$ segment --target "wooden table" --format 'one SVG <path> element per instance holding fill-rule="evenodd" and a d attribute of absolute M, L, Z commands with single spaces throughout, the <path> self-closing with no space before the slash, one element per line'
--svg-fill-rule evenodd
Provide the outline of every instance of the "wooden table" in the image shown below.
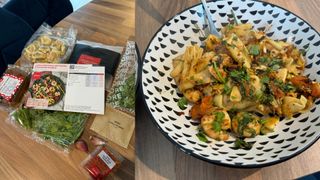
<path fill-rule="evenodd" d="M 168 141 L 160 132 L 151 121 L 143 107 L 136 110 L 136 137 L 137 141 L 136 146 L 136 179 L 153 179 L 151 180 L 161 179 L 224 179 L 291 179 L 303 176 L 320 170 L 320 143 L 319 141 L 303 153 L 285 162 L 269 167 L 253 169 L 246 169 L 228 168 L 207 163 L 185 154 Z M 136 40 L 140 49 L 142 55 L 152 36 L 163 23 L 174 15 L 182 10 L 199 2 L 199 0 L 137 0 L 136 5 L 136 18 L 139 19 L 136 23 Z M 319 13 L 320 4 L 320 0 L 269 0 L 267 1 L 281 6 L 295 13 L 312 24 L 314 28 L 320 31 Z M 137 103 L 143 105 L 143 101 L 139 95 Z"/>
<path fill-rule="evenodd" d="M 0 111 L 0 179 L 78 179 L 88 179 L 85 174 L 81 172 L 80 163 L 87 155 L 86 153 L 73 149 L 69 155 L 59 153 L 24 136 L 18 132 L 10 125 L 6 123 L 7 115 L 4 111 Z M 111 45 L 118 45 L 125 46 L 127 39 L 134 39 L 134 14 L 135 4 L 134 0 L 94 0 L 94 1 L 70 15 L 56 26 L 66 26 L 73 25 L 78 31 L 78 39 L 98 42 Z M 110 142 L 110 146 L 117 150 L 127 159 L 123 164 L 122 168 L 117 172 L 113 179 L 134 179 L 134 165 L 135 155 L 134 146 L 135 142 L 133 137 L 127 150 Z M 81 138 L 87 140 L 89 145 L 88 137 L 91 133 L 89 129 L 92 119 L 88 123 L 85 131 Z M 89 150 L 93 149 L 91 144 Z"/>

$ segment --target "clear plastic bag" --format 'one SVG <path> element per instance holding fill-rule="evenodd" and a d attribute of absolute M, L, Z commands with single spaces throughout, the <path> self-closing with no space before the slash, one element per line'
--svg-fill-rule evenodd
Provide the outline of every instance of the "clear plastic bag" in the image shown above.
<path fill-rule="evenodd" d="M 74 143 L 81 135 L 85 127 L 87 119 L 90 118 L 88 114 L 65 112 L 52 111 L 29 109 L 20 108 L 9 114 L 8 122 L 13 125 L 16 129 L 27 137 L 31 138 L 37 142 L 45 145 L 52 149 L 60 152 L 64 152 L 68 153 L 71 147 Z"/>
<path fill-rule="evenodd" d="M 134 115 L 135 111 L 135 96 L 136 92 L 137 74 L 137 69 L 138 65 L 137 58 L 137 53 L 134 41 L 128 41 L 126 47 L 125 53 L 122 57 L 115 76 L 111 89 L 108 91 L 107 102 L 109 104 L 114 108 L 128 113 Z"/>
<path fill-rule="evenodd" d="M 19 67 L 14 65 L 9 65 L 8 67 L 0 79 L 0 109 L 7 111 L 11 111 L 16 108 L 19 107 L 22 102 L 23 102 L 23 98 L 28 89 L 28 85 L 30 81 L 30 71 L 24 68 Z"/>
<path fill-rule="evenodd" d="M 39 28 L 33 35 L 27 43 L 25 47 L 22 52 L 22 57 L 20 63 L 21 66 L 27 67 L 31 67 L 35 63 L 64 63 L 67 61 L 71 54 L 75 45 L 77 32 L 72 26 L 68 29 L 64 28 L 52 28 L 48 25 L 44 23 Z"/>

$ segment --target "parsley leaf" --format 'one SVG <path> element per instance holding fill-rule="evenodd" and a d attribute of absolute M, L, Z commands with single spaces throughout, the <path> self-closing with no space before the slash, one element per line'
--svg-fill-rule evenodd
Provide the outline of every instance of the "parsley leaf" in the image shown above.
<path fill-rule="evenodd" d="M 249 75 L 245 69 L 241 69 L 239 70 L 234 70 L 230 72 L 230 77 L 237 82 L 240 83 L 243 81 L 247 81 L 247 83 L 250 79 L 250 76 Z"/>
<path fill-rule="evenodd" d="M 214 131 L 217 132 L 221 131 L 221 124 L 219 123 L 220 122 L 214 121 L 212 125 Z"/>
<path fill-rule="evenodd" d="M 228 29 L 229 31 L 233 29 L 234 27 L 234 25 L 233 24 L 229 24 L 225 27 L 227 27 L 227 31 Z"/>
<path fill-rule="evenodd" d="M 213 130 L 217 132 L 221 131 L 221 123 L 223 122 L 225 115 L 223 112 L 216 112 L 215 115 L 215 120 L 212 125 L 213 126 Z"/>
<path fill-rule="evenodd" d="M 183 97 L 178 100 L 178 104 L 179 108 L 183 110 L 187 108 L 188 101 L 187 100 L 185 97 Z"/>
<path fill-rule="evenodd" d="M 306 55 L 310 48 L 309 46 L 307 49 L 300 49 L 299 51 L 304 57 Z"/>
<path fill-rule="evenodd" d="M 271 79 L 267 76 L 263 76 L 261 79 L 261 83 L 266 84 L 268 84 L 270 80 Z"/>
<path fill-rule="evenodd" d="M 249 143 L 245 141 L 242 139 L 237 138 L 235 141 L 235 148 L 239 149 L 243 149 L 250 150 L 252 148 L 253 144 L 251 143 Z"/>
<path fill-rule="evenodd" d="M 229 95 L 230 94 L 232 89 L 226 84 L 224 84 L 223 91 L 223 93 Z"/>
<path fill-rule="evenodd" d="M 259 119 L 258 123 L 259 121 L 259 124 L 263 124 L 262 125 L 266 123 L 267 121 L 267 119 Z"/>
<path fill-rule="evenodd" d="M 267 57 L 260 57 L 258 60 L 260 63 L 265 64 L 269 61 L 269 58 Z"/>
<path fill-rule="evenodd" d="M 219 79 L 217 79 L 221 82 L 225 83 L 225 80 L 222 76 L 219 70 L 215 61 L 212 63 L 215 73 L 216 72 L 217 75 Z"/>
<path fill-rule="evenodd" d="M 259 46 L 257 45 L 251 45 L 249 48 L 249 53 L 252 55 L 256 56 L 260 54 Z"/>
<path fill-rule="evenodd" d="M 226 115 L 222 112 L 217 112 L 215 113 L 216 119 L 216 121 L 221 122 L 222 122 L 225 116 Z"/>
<path fill-rule="evenodd" d="M 209 142 L 209 141 L 206 136 L 203 132 L 200 132 L 196 134 L 196 135 L 200 141 L 207 143 Z"/>

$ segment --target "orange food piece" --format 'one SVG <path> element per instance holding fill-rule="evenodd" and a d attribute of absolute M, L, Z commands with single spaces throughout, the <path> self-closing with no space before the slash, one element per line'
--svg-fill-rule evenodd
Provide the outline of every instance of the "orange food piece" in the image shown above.
<path fill-rule="evenodd" d="M 318 83 L 312 83 L 311 86 L 311 96 L 318 98 L 320 97 L 320 84 Z"/>

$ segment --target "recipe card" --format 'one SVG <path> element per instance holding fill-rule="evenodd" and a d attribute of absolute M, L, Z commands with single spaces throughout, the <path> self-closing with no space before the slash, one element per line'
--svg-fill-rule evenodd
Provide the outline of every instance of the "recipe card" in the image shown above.
<path fill-rule="evenodd" d="M 52 64 L 36 63 L 34 66 L 26 102 L 25 106 L 30 108 L 63 111 L 99 114 L 104 114 L 104 105 L 105 93 L 104 88 L 105 84 L 105 69 L 101 66 L 65 64 Z"/>

